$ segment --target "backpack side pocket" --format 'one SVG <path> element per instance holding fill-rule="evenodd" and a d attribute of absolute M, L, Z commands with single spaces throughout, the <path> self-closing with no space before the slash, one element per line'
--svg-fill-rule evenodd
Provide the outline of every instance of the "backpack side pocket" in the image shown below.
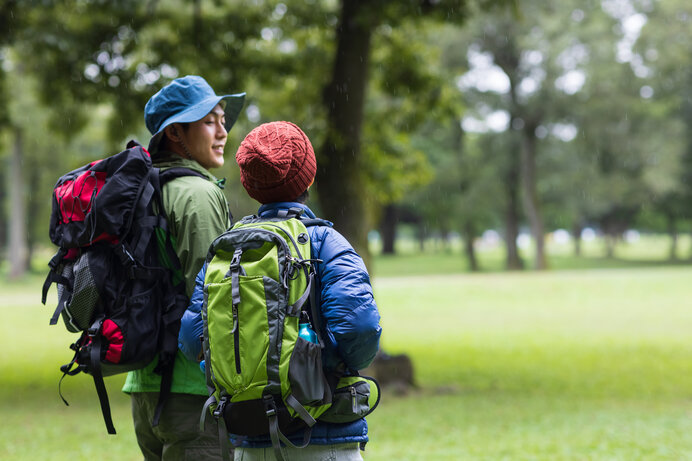
<path fill-rule="evenodd" d="M 380 391 L 378 383 L 374 378 L 365 376 L 351 376 L 340 378 L 333 396 L 332 406 L 323 414 L 318 419 L 321 421 L 332 423 L 345 423 L 354 421 L 364 417 L 371 413 L 376 408 L 379 403 L 380 397 Z"/>
<path fill-rule="evenodd" d="M 298 336 L 289 364 L 288 377 L 291 384 L 291 390 L 293 395 L 301 404 L 314 406 L 324 403 L 326 393 L 328 397 L 328 384 L 322 370 L 322 363 L 320 345 L 310 342 Z"/>

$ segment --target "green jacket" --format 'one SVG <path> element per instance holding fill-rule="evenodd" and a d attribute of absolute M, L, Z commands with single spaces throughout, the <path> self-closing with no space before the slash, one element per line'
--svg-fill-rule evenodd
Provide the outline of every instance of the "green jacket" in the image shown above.
<path fill-rule="evenodd" d="M 164 169 L 172 167 L 185 167 L 203 174 L 208 180 L 193 176 L 177 178 L 163 186 L 162 194 L 163 205 L 167 213 L 169 226 L 175 247 L 182 266 L 188 298 L 192 293 L 196 276 L 202 266 L 211 242 L 230 226 L 230 221 L 228 204 L 216 178 L 194 160 L 190 160 L 171 154 L 155 161 L 155 166 Z M 171 392 L 204 395 L 208 394 L 204 375 L 200 369 L 198 363 L 189 361 L 179 350 L 175 364 Z M 138 392 L 158 392 L 160 388 L 160 376 L 152 372 L 158 359 L 156 359 L 145 368 L 128 373 L 123 389 L 125 393 Z"/>

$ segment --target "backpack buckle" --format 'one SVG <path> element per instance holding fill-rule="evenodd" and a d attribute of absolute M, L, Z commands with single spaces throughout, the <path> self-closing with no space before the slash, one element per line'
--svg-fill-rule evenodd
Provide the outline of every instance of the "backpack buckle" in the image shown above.
<path fill-rule="evenodd" d="M 264 395 L 263 400 L 265 408 L 265 413 L 268 418 L 275 416 L 277 413 L 276 407 L 273 396 L 271 395 Z"/>
<path fill-rule="evenodd" d="M 49 267 L 54 270 L 58 267 L 59 264 L 67 254 L 68 250 L 62 247 L 60 247 L 53 257 L 51 259 L 48 264 Z"/>
<path fill-rule="evenodd" d="M 231 258 L 230 268 L 236 268 L 240 266 L 241 258 L 243 250 L 241 248 L 237 248 L 234 252 L 232 259 Z"/>
<path fill-rule="evenodd" d="M 103 319 L 99 318 L 91 325 L 87 331 L 87 335 L 92 338 L 97 335 L 101 327 Z"/>
<path fill-rule="evenodd" d="M 217 419 L 223 415 L 223 411 L 227 402 L 227 397 L 223 397 L 218 403 L 217 407 L 214 410 L 212 414 Z"/>

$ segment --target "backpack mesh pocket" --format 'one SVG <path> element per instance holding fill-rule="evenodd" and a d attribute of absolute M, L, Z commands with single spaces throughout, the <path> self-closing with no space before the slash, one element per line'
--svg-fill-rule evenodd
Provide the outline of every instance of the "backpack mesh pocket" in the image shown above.
<path fill-rule="evenodd" d="M 73 281 L 73 288 L 71 298 L 67 300 L 67 304 L 62 312 L 62 316 L 67 329 L 72 332 L 79 332 L 90 327 L 95 309 L 100 300 L 100 297 L 94 279 L 89 262 L 89 254 L 83 254 L 72 263 L 67 263 L 63 269 L 62 275 Z M 62 291 L 67 289 L 58 283 L 58 297 L 62 297 Z"/>

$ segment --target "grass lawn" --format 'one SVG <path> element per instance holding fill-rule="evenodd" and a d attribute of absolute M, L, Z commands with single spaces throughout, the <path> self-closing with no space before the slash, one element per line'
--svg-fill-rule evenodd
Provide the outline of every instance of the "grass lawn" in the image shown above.
<path fill-rule="evenodd" d="M 605 460 L 692 459 L 692 313 L 690 303 L 692 268 L 660 268 L 656 269 L 611 269 L 546 273 L 431 276 L 378 278 L 376 288 L 383 318 L 382 347 L 390 353 L 408 352 L 415 363 L 420 389 L 405 397 L 389 396 L 369 419 L 372 442 L 366 453 L 369 459 Z"/>
<path fill-rule="evenodd" d="M 543 273 L 496 273 L 466 274 L 446 269 L 444 256 L 436 266 L 429 256 L 408 255 L 396 260 L 376 259 L 374 284 L 384 327 L 382 346 L 389 353 L 409 353 L 414 363 L 419 388 L 404 396 L 385 391 L 380 407 L 368 418 L 371 438 L 363 457 L 370 460 L 692 460 L 692 266 L 641 267 L 631 264 L 601 269 L 562 270 Z M 134 439 L 128 398 L 118 391 L 122 378 L 108 378 L 117 436 L 107 436 L 91 379 L 85 375 L 66 378 L 61 388 L 70 405 L 66 408 L 58 396 L 59 366 L 71 358 L 67 346 L 74 337 L 61 326 L 49 327 L 55 296 L 54 290 L 47 308 L 39 303 L 42 278 L 30 277 L 15 283 L 0 282 L 0 351 L 0 412 L 4 421 L 0 433 L 0 460 L 120 460 L 141 459 Z"/>

